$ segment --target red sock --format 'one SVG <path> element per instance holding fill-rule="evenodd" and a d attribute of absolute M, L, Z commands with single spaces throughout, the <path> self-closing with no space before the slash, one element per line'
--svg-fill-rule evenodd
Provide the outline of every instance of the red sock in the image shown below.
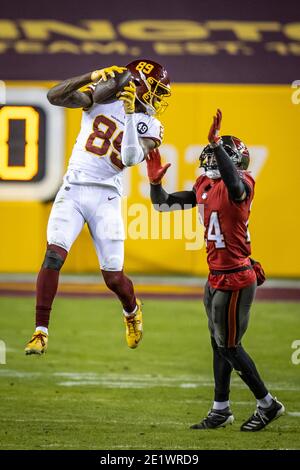
<path fill-rule="evenodd" d="M 106 271 L 102 270 L 102 273 L 107 286 L 111 290 L 117 295 L 123 306 L 123 308 L 127 313 L 133 312 L 136 306 L 136 299 L 132 282 L 122 271 Z"/>
<path fill-rule="evenodd" d="M 50 314 L 52 306 L 53 301 L 55 297 L 57 291 L 59 276 L 59 270 L 54 269 L 50 268 L 46 268 L 42 267 L 38 275 L 36 289 L 37 289 L 36 298 L 36 327 L 41 326 L 48 328 Z M 64 261 L 67 255 L 67 251 L 55 245 L 48 245 L 47 249 L 50 249 L 60 255 Z"/>

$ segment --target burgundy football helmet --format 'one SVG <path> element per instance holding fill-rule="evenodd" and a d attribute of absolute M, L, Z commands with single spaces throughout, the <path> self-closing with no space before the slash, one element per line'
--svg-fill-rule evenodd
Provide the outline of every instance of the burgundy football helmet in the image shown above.
<path fill-rule="evenodd" d="M 248 149 L 244 143 L 240 139 L 233 136 L 226 135 L 221 137 L 221 143 L 229 156 L 237 168 L 241 170 L 245 170 L 248 168 L 250 161 L 250 157 Z M 220 174 L 214 153 L 213 148 L 210 143 L 203 150 L 199 158 L 200 162 L 200 167 L 205 169 L 205 175 L 210 178 L 215 179 L 220 178 Z"/>
<path fill-rule="evenodd" d="M 171 95 L 170 86 L 170 81 L 167 70 L 159 64 L 151 60 L 143 59 L 139 59 L 130 63 L 125 67 L 131 71 L 133 81 L 136 86 L 136 95 L 137 99 L 145 109 L 147 113 L 151 115 L 156 114 L 160 114 L 165 110 L 168 105 L 165 99 Z"/>

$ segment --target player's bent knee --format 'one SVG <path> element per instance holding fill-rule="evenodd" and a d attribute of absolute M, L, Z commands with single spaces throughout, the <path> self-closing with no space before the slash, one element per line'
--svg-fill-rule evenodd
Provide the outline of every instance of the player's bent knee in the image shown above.
<path fill-rule="evenodd" d="M 60 270 L 64 263 L 65 259 L 61 254 L 52 249 L 47 249 L 43 264 L 42 265 L 43 268 L 52 269 L 58 271 Z"/>
<path fill-rule="evenodd" d="M 69 251 L 72 244 L 72 242 L 69 235 L 68 236 L 67 230 L 64 231 L 60 229 L 58 230 L 56 229 L 55 231 L 51 230 L 48 230 L 47 235 L 47 237 L 48 245 L 62 247 L 65 251 Z"/>
<path fill-rule="evenodd" d="M 112 255 L 108 257 L 101 263 L 101 269 L 104 271 L 108 271 L 117 272 L 122 271 L 123 267 L 123 258 L 119 256 L 115 255 Z"/>
<path fill-rule="evenodd" d="M 234 347 L 219 347 L 219 350 L 222 355 L 230 362 L 235 369 L 237 368 L 237 362 L 238 350 L 238 346 Z"/>

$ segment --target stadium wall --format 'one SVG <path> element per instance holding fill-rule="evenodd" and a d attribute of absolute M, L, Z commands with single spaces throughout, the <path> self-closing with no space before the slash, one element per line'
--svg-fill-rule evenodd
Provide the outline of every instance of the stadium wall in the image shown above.
<path fill-rule="evenodd" d="M 173 84 L 173 93 L 169 107 L 162 119 L 165 126 L 164 144 L 161 152 L 165 161 L 170 161 L 172 165 L 165 179 L 165 185 L 168 191 L 190 189 L 198 174 L 198 158 L 200 150 L 207 143 L 207 133 L 212 115 L 217 107 L 221 108 L 224 114 L 222 133 L 239 136 L 249 147 L 253 157 L 251 169 L 257 182 L 249 228 L 252 242 L 253 256 L 262 262 L 269 276 L 300 277 L 300 254 L 297 248 L 297 241 L 300 228 L 298 203 L 299 197 L 300 144 L 298 138 L 300 105 L 296 106 L 292 101 L 293 90 L 287 85 L 249 85 L 195 84 Z M 159 228 L 168 215 L 150 213 L 149 189 L 147 181 L 145 163 L 137 167 L 126 170 L 125 185 L 127 196 L 124 200 L 124 215 L 128 231 L 132 235 L 126 239 L 126 254 L 125 267 L 128 272 L 159 273 L 178 273 L 200 275 L 206 275 L 205 246 L 194 243 L 193 233 L 180 234 L 181 221 L 171 216 L 171 231 L 169 239 L 162 239 Z M 46 225 L 52 201 L 24 201 L 21 194 L 19 200 L 0 202 L 1 225 L 0 240 L 0 272 L 34 272 L 38 270 L 43 257 L 46 241 Z M 63 269 L 71 273 L 98 271 L 98 262 L 86 227 L 75 244 Z M 81 112 L 77 110 L 64 110 L 65 128 L 64 152 L 66 165 L 79 129 Z M 51 84 L 44 82 L 18 82 L 18 86 L 26 87 L 33 86 L 47 88 Z M 193 209 L 193 226 L 196 233 L 197 209 Z M 50 158 L 55 161 L 56 155 L 51 153 Z M 202 228 L 198 226 L 198 233 L 202 234 Z"/>

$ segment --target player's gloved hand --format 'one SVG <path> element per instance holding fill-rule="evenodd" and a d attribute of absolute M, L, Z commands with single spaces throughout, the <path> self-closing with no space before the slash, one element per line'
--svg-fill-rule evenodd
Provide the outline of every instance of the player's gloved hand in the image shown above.
<path fill-rule="evenodd" d="M 162 166 L 161 161 L 161 157 L 160 153 L 158 149 L 155 149 L 150 152 L 149 153 L 146 158 L 147 168 L 148 177 L 151 184 L 160 184 L 163 177 L 168 169 L 171 165 L 170 163 L 165 164 L 167 165 Z"/>
<path fill-rule="evenodd" d="M 115 77 L 115 72 L 118 73 L 123 73 L 126 69 L 126 67 L 112 66 L 103 69 L 97 70 L 96 70 L 91 73 L 91 81 L 93 82 L 97 82 L 100 80 L 107 81 L 107 79 L 111 77 Z"/>
<path fill-rule="evenodd" d="M 128 114 L 133 114 L 135 111 L 136 88 L 135 84 L 131 81 L 130 81 L 128 86 L 125 86 L 123 91 L 118 93 L 117 96 L 119 100 L 123 101 L 125 113 Z"/>
<path fill-rule="evenodd" d="M 208 135 L 208 139 L 211 144 L 219 145 L 221 138 L 219 135 L 220 130 L 221 126 L 222 117 L 222 113 L 220 109 L 217 109 L 216 115 L 213 118 L 213 122 L 210 128 Z"/>

